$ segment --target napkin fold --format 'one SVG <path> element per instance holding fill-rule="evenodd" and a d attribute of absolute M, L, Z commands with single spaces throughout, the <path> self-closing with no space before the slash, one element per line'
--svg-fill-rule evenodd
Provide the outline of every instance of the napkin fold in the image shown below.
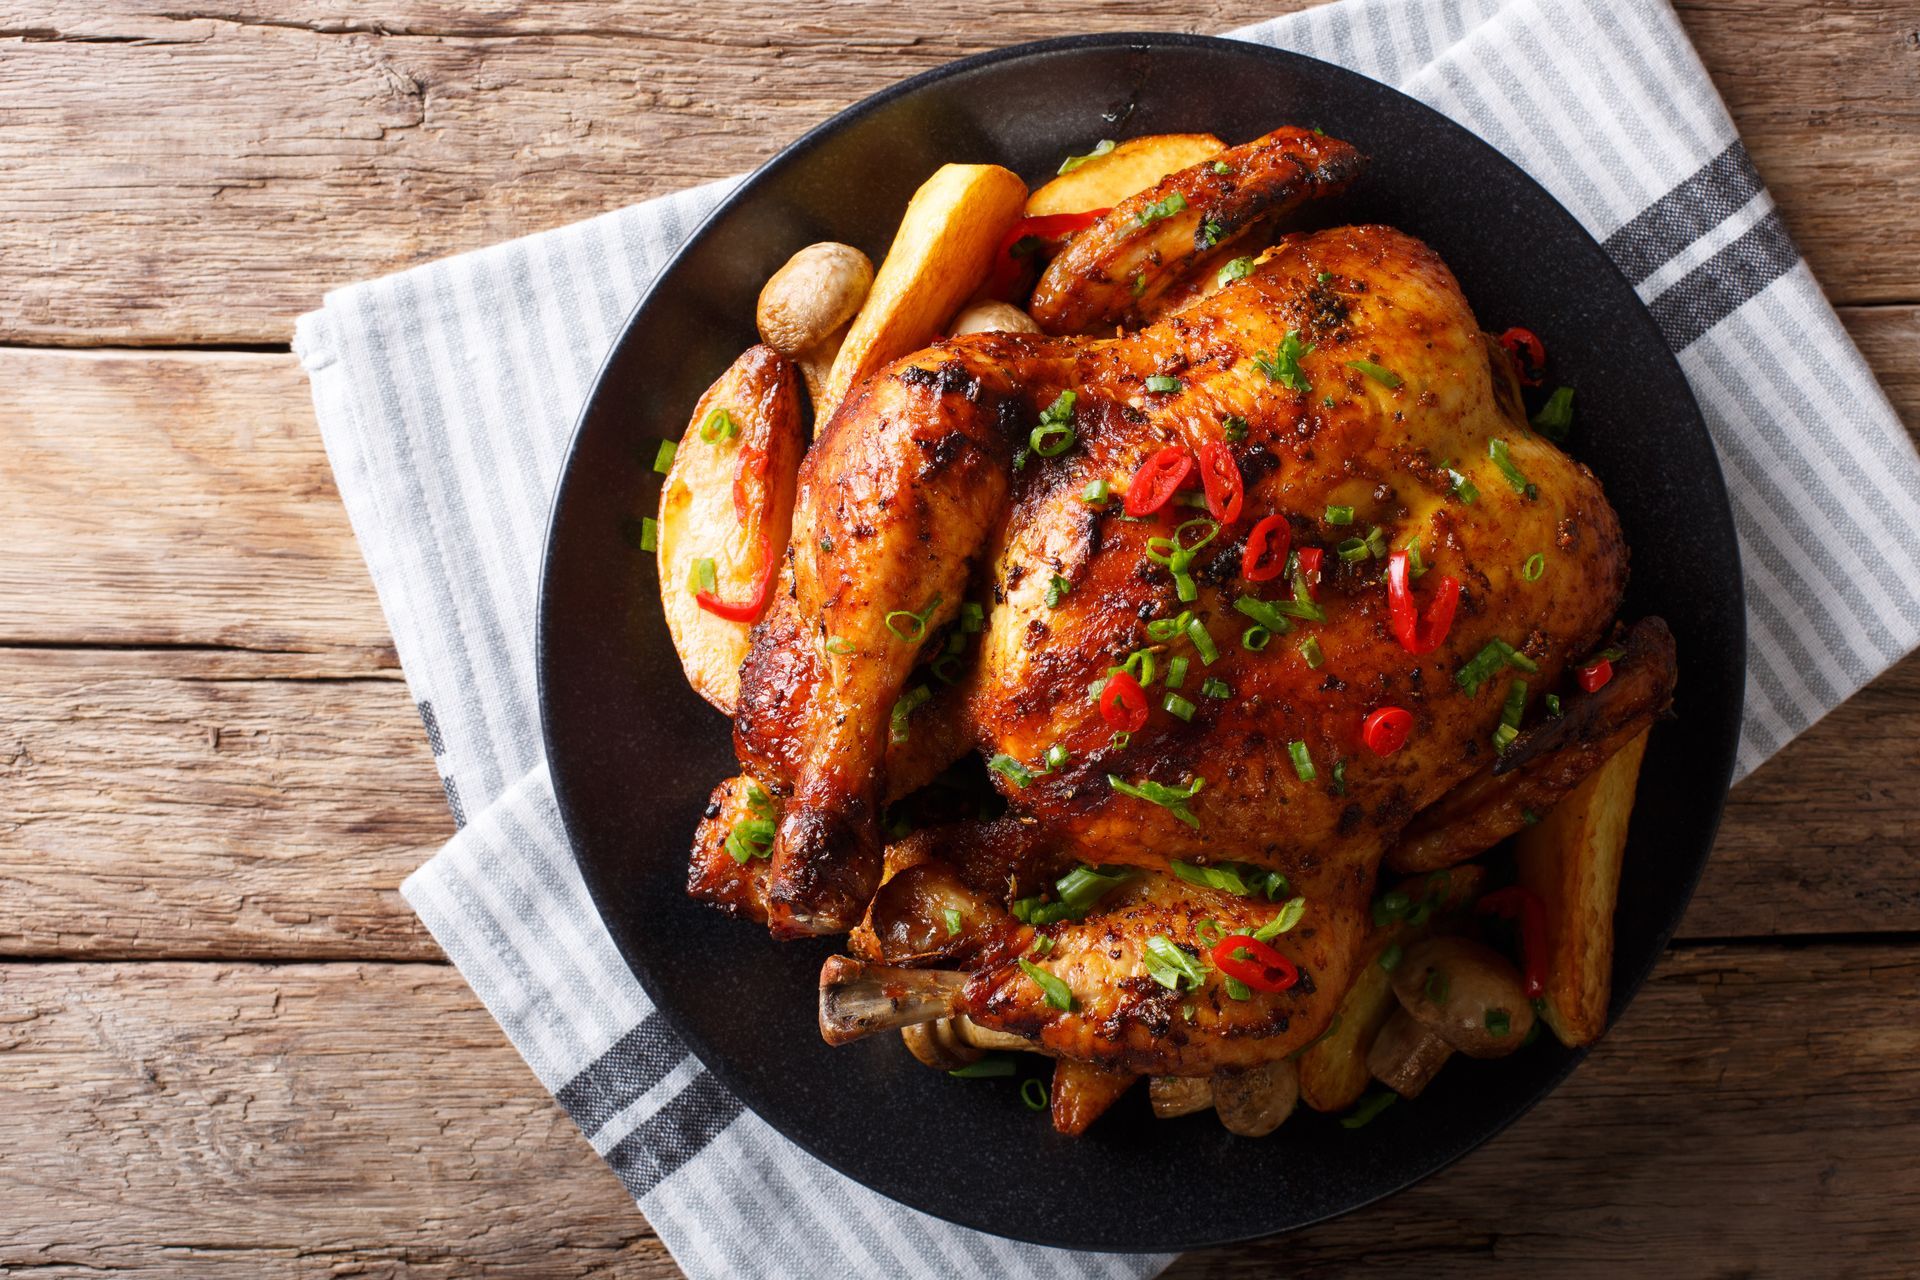
<path fill-rule="evenodd" d="M 800 1151 L 733 1099 L 677 1041 L 616 952 L 575 870 L 541 753 L 533 649 L 538 568 L 547 511 L 572 428 L 602 358 L 651 276 L 733 185 L 722 181 L 327 295 L 322 309 L 299 320 L 294 347 L 310 376 L 320 429 L 460 831 L 401 890 L 544 1084 L 571 1114 L 689 1275 L 1150 1276 L 1166 1256 L 1078 1254 L 1014 1243 L 935 1220 L 869 1192 Z M 1920 642 L 1920 459 L 1790 239 L 1693 49 L 1665 0 L 1347 0 L 1231 33 L 1340 64 L 1398 87 L 1470 128 L 1539 179 L 1600 241 L 1647 302 L 1698 396 L 1722 461 L 1745 557 L 1749 676 L 1737 771 L 1741 776 Z"/>

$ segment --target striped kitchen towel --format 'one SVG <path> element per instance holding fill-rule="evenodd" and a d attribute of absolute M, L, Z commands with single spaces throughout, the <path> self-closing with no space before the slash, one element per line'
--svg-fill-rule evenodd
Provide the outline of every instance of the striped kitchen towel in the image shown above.
<path fill-rule="evenodd" d="M 545 518 L 570 432 L 600 361 L 646 282 L 730 185 L 721 182 L 337 293 L 299 324 L 295 347 L 310 375 L 323 436 L 461 830 L 402 890 L 526 1059 L 629 1189 L 683 1267 L 693 1275 L 916 1275 L 1147 1276 L 1167 1258 L 1061 1254 L 978 1234 L 893 1205 L 818 1164 L 743 1110 L 676 1041 L 614 950 L 574 868 L 541 757 L 533 655 L 535 594 Z M 1345 0 L 1234 34 L 1334 61 L 1397 86 L 1468 126 L 1540 179 L 1600 240 L 1647 301 L 1694 387 L 1720 451 L 1746 558 L 1750 675 L 1738 769 L 1744 775 L 1920 640 L 1920 461 L 1792 243 L 1689 43 L 1665 0 Z"/>

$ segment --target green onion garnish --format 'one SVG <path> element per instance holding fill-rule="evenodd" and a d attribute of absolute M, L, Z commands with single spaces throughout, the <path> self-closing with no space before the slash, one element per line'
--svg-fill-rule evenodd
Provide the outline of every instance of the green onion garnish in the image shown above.
<path fill-rule="evenodd" d="M 1494 438 L 1489 440 L 1488 455 L 1516 493 L 1527 499 L 1537 498 L 1538 490 L 1518 468 L 1511 458 L 1508 443 L 1504 439 Z"/>
<path fill-rule="evenodd" d="M 1331 773 L 1331 777 L 1333 789 L 1336 795 L 1344 796 L 1346 792 L 1346 760 L 1335 760 Z"/>
<path fill-rule="evenodd" d="M 1148 287 L 1148 281 L 1143 269 L 1135 275 L 1131 284 L 1131 293 L 1134 298 L 1143 297 Z"/>
<path fill-rule="evenodd" d="M 1503 703 L 1501 722 L 1494 735 L 1493 740 L 1497 751 L 1504 752 L 1518 736 L 1518 727 L 1522 718 L 1528 690 L 1528 682 L 1517 678 L 1510 687 Z"/>
<path fill-rule="evenodd" d="M 1543 576 L 1545 569 L 1545 558 L 1543 553 L 1536 552 L 1525 562 L 1522 568 L 1522 578 L 1528 582 L 1536 582 Z"/>
<path fill-rule="evenodd" d="M 1408 558 L 1409 576 L 1416 581 L 1425 574 L 1428 568 L 1424 562 L 1420 538 L 1416 535 L 1403 544 L 1403 549 L 1409 553 Z"/>
<path fill-rule="evenodd" d="M 1269 628 L 1257 624 L 1248 627 L 1242 632 L 1241 642 L 1244 649 L 1256 652 L 1264 650 L 1271 641 L 1273 633 Z"/>
<path fill-rule="evenodd" d="M 1015 1074 L 1015 1063 L 1011 1054 L 997 1054 L 960 1068 L 947 1072 L 951 1077 L 963 1079 L 985 1079 L 1010 1077 Z"/>
<path fill-rule="evenodd" d="M 1049 1087 L 1040 1079 L 1031 1077 L 1023 1081 L 1019 1091 L 1022 1102 L 1028 1109 L 1036 1112 L 1046 1110 L 1050 1101 Z"/>
<path fill-rule="evenodd" d="M 1062 980 L 1022 956 L 1017 960 L 1020 967 L 1041 989 L 1048 1005 L 1060 1011 L 1071 1011 L 1074 1006 L 1074 998 L 1070 988 Z"/>
<path fill-rule="evenodd" d="M 898 699 L 892 708 L 890 720 L 890 742 L 897 744 L 907 743 L 910 737 L 909 718 L 913 711 L 931 699 L 931 691 L 926 685 L 919 685 L 909 690 Z"/>
<path fill-rule="evenodd" d="M 730 440 L 739 433 L 739 425 L 725 408 L 715 408 L 703 420 L 698 430 L 699 437 L 704 443 L 715 443 Z"/>
<path fill-rule="evenodd" d="M 1022 789 L 1029 787 L 1032 781 L 1032 774 L 1014 758 L 1004 753 L 998 753 L 988 760 L 988 768 L 1003 775 Z"/>
<path fill-rule="evenodd" d="M 1090 504 L 1098 505 L 1103 504 L 1107 501 L 1110 493 L 1110 483 L 1103 478 L 1091 482 L 1082 493 L 1082 500 Z"/>
<path fill-rule="evenodd" d="M 1561 700 L 1558 694 L 1550 693 L 1545 695 L 1544 700 L 1549 715 L 1556 718 L 1561 717 L 1563 713 Z"/>
<path fill-rule="evenodd" d="M 1063 598 L 1071 592 L 1071 583 L 1064 577 L 1056 573 L 1051 575 L 1044 599 L 1048 608 L 1057 608 Z"/>
<path fill-rule="evenodd" d="M 1219 657 L 1218 649 L 1209 632 L 1200 619 L 1194 618 L 1187 623 L 1186 635 L 1193 645 L 1203 665 L 1212 665 Z"/>
<path fill-rule="evenodd" d="M 1352 1131 L 1367 1125 L 1398 1099 L 1399 1095 L 1391 1090 L 1383 1089 L 1370 1093 L 1357 1104 L 1351 1112 L 1339 1120 L 1342 1127 Z"/>
<path fill-rule="evenodd" d="M 1382 952 L 1378 959 L 1378 963 L 1382 971 L 1391 972 L 1400 964 L 1404 954 L 1403 946 L 1396 942 L 1388 945 Z"/>
<path fill-rule="evenodd" d="M 1510 1033 L 1511 1027 L 1510 1015 L 1505 1009 L 1489 1009 L 1485 1015 L 1485 1024 L 1489 1032 L 1496 1037 L 1505 1037 Z"/>
<path fill-rule="evenodd" d="M 1311 385 L 1300 366 L 1300 359 L 1313 351 L 1315 347 L 1305 344 L 1298 330 L 1289 330 L 1276 349 L 1270 354 L 1264 351 L 1257 351 L 1253 358 L 1256 366 L 1268 379 L 1296 392 L 1309 393 Z"/>
<path fill-rule="evenodd" d="M 1050 953 L 1053 948 L 1053 941 L 1051 937 L 1044 935 L 1040 935 L 1035 938 L 1030 954 L 1039 957 L 1043 957 Z"/>
<path fill-rule="evenodd" d="M 1107 777 L 1112 790 L 1168 809 L 1176 819 L 1197 830 L 1201 824 L 1190 809 L 1190 802 L 1205 785 L 1204 777 L 1197 776 L 1184 788 L 1168 786 L 1149 779 L 1133 784 L 1111 773 Z"/>
<path fill-rule="evenodd" d="M 959 910 L 950 907 L 943 910 L 943 918 L 949 938 L 955 936 L 961 932 L 962 924 L 962 918 Z"/>
<path fill-rule="evenodd" d="M 1153 683 L 1157 668 L 1157 661 L 1153 651 L 1146 649 L 1132 651 L 1123 662 L 1119 669 L 1134 675 L 1143 688 Z"/>
<path fill-rule="evenodd" d="M 1326 523 L 1334 525 L 1351 525 L 1355 518 L 1355 508 L 1351 506 L 1342 506 L 1330 505 L 1325 508 L 1324 518 Z"/>
<path fill-rule="evenodd" d="M 1143 962 L 1149 975 L 1155 982 L 1169 990 L 1178 991 L 1183 981 L 1193 988 L 1198 988 L 1205 980 L 1207 970 L 1195 956 L 1163 935 L 1153 935 L 1145 944 Z"/>
<path fill-rule="evenodd" d="M 1404 380 L 1396 373 L 1370 360 L 1360 359 L 1347 362 L 1347 367 L 1355 370 L 1390 389 L 1398 389 Z"/>
<path fill-rule="evenodd" d="M 969 634 L 979 633 L 984 627 L 985 608 L 977 602 L 964 602 L 960 607 L 959 618 L 961 630 Z"/>
<path fill-rule="evenodd" d="M 1084 914 L 1108 892 L 1128 879 L 1131 874 L 1124 870 L 1108 872 L 1083 865 L 1071 871 L 1056 881 L 1055 890 L 1062 904 L 1075 914 Z"/>
<path fill-rule="evenodd" d="M 1149 392 L 1163 393 L 1177 392 L 1181 386 L 1180 379 L 1165 375 L 1151 375 L 1146 378 L 1144 385 Z"/>
<path fill-rule="evenodd" d="M 1184 634 L 1186 625 L 1193 617 L 1191 611 L 1183 611 L 1174 618 L 1150 620 L 1146 625 L 1146 630 L 1150 639 L 1160 643 L 1171 642 Z"/>
<path fill-rule="evenodd" d="M 1136 217 L 1138 225 L 1145 226 L 1184 211 L 1188 205 L 1184 196 L 1181 192 L 1174 192 L 1160 201 L 1149 203 L 1137 212 Z"/>
<path fill-rule="evenodd" d="M 1131 743 L 1131 732 L 1120 730 L 1111 734 L 1109 741 L 1109 747 L 1114 750 L 1125 750 Z"/>
<path fill-rule="evenodd" d="M 1477 499 L 1480 491 L 1462 472 L 1452 469 L 1450 461 L 1440 464 L 1447 474 L 1450 484 L 1450 493 L 1465 504 L 1472 505 Z"/>
<path fill-rule="evenodd" d="M 775 824 L 770 816 L 744 819 L 734 824 L 725 840 L 725 847 L 736 863 L 744 865 L 751 860 L 770 858 L 775 835 Z"/>
<path fill-rule="evenodd" d="M 1238 416 L 1230 415 L 1222 420 L 1222 427 L 1225 438 L 1231 442 L 1240 442 L 1246 440 L 1250 426 L 1245 419 Z"/>
<path fill-rule="evenodd" d="M 1204 943 L 1216 942 L 1225 937 L 1225 931 L 1218 921 L 1208 918 L 1203 918 L 1194 924 L 1194 934 Z"/>
<path fill-rule="evenodd" d="M 644 552 L 657 552 L 658 524 L 656 519 L 652 517 L 642 517 L 639 541 L 639 549 Z"/>
<path fill-rule="evenodd" d="M 1224 176 L 1231 175 L 1234 171 L 1231 165 L 1224 161 L 1216 161 L 1211 166 L 1213 174 Z"/>
<path fill-rule="evenodd" d="M 1216 278 L 1216 286 L 1223 286 L 1248 277 L 1254 268 L 1255 260 L 1251 257 L 1237 257 L 1226 263 L 1218 272 Z"/>
<path fill-rule="evenodd" d="M 844 656 L 853 652 L 853 646 L 847 641 L 839 637 L 829 637 L 825 643 L 825 648 L 829 653 L 840 656 Z"/>
<path fill-rule="evenodd" d="M 1243 982 L 1236 978 L 1229 976 L 1223 980 L 1223 988 L 1226 995 L 1236 1001 L 1246 1001 L 1252 999 L 1252 990 Z"/>
<path fill-rule="evenodd" d="M 899 639 L 909 644 L 917 644 L 925 638 L 928 620 L 942 602 L 942 597 L 936 593 L 921 611 L 896 610 L 885 614 L 883 621 L 888 630 Z"/>
<path fill-rule="evenodd" d="M 1184 655 L 1178 655 L 1169 660 L 1167 673 L 1165 679 L 1165 687 L 1169 689 L 1177 689 L 1183 686 L 1190 664 L 1189 659 Z"/>
<path fill-rule="evenodd" d="M 1201 692 L 1203 696 L 1221 700 L 1229 699 L 1232 695 L 1230 686 L 1223 680 L 1216 677 L 1208 677 L 1201 686 Z"/>
<path fill-rule="evenodd" d="M 1171 859 L 1168 866 L 1179 878 L 1189 883 L 1243 897 L 1263 896 L 1271 902 L 1289 891 L 1289 882 L 1282 873 L 1243 862 L 1229 861 L 1207 864 L 1197 864 Z"/>
<path fill-rule="evenodd" d="M 1045 763 L 1048 771 L 1056 771 L 1063 767 L 1070 759 L 1070 752 L 1063 744 L 1055 743 L 1048 750 L 1045 756 Z"/>
<path fill-rule="evenodd" d="M 1194 703 L 1176 693 L 1169 692 L 1163 697 L 1163 709 L 1185 722 L 1190 722 L 1197 708 Z"/>
<path fill-rule="evenodd" d="M 1104 139 L 1099 141 L 1089 153 L 1065 158 L 1057 170 L 1057 174 L 1063 175 L 1074 171 L 1091 160 L 1107 155 L 1115 149 L 1116 143 L 1110 139 Z"/>
<path fill-rule="evenodd" d="M 1364 540 L 1370 555 L 1374 558 L 1384 558 L 1387 552 L 1387 542 L 1384 530 L 1379 526 L 1371 526 Z"/>
<path fill-rule="evenodd" d="M 1343 561 L 1354 562 L 1371 558 L 1371 552 L 1365 539 L 1357 537 L 1349 537 L 1341 541 L 1335 548 L 1337 554 Z"/>
<path fill-rule="evenodd" d="M 1301 654 L 1311 669 L 1318 669 L 1324 664 L 1324 656 L 1317 637 L 1309 635 L 1301 641 L 1298 647 Z"/>
<path fill-rule="evenodd" d="M 1469 696 L 1475 695 L 1482 684 L 1506 665 L 1530 673 L 1538 672 L 1538 664 L 1503 640 L 1496 638 L 1490 642 L 1456 673 L 1455 680 Z"/>
<path fill-rule="evenodd" d="M 1235 610 L 1241 613 L 1272 634 L 1285 634 L 1291 631 L 1292 625 L 1284 615 L 1281 606 L 1282 602 L 1271 602 L 1248 596 L 1241 596 L 1234 601 Z"/>
<path fill-rule="evenodd" d="M 690 593 L 705 593 L 711 595 L 717 593 L 717 579 L 715 562 L 713 558 L 701 557 L 694 560 L 690 566 L 688 588 Z"/>
<path fill-rule="evenodd" d="M 1292 929 L 1297 925 L 1303 916 L 1306 903 L 1304 897 L 1296 896 L 1282 904 L 1279 913 L 1252 934 L 1257 941 L 1269 942 L 1275 937 Z"/>
<path fill-rule="evenodd" d="M 1203 220 L 1197 235 L 1198 248 L 1211 248 L 1216 246 L 1224 233 L 1224 226 L 1216 220 L 1209 218 Z"/>
<path fill-rule="evenodd" d="M 1532 420 L 1532 425 L 1539 433 L 1557 444 L 1564 441 L 1572 426 L 1574 388 L 1563 386 L 1556 389 Z"/>
<path fill-rule="evenodd" d="M 652 468 L 657 474 L 667 474 L 671 467 L 677 451 L 677 443 L 671 439 L 662 439 L 660 443 Z"/>
<path fill-rule="evenodd" d="M 1423 988 L 1423 995 L 1429 1002 L 1437 1005 L 1445 1002 L 1450 992 L 1450 978 L 1442 969 L 1434 968 L 1429 973 Z"/>
<path fill-rule="evenodd" d="M 1297 776 L 1304 782 L 1313 782 L 1317 777 L 1317 771 L 1311 758 L 1307 744 L 1301 740 L 1292 740 L 1287 747 Z"/>
<path fill-rule="evenodd" d="M 1054 457 L 1064 452 L 1074 444 L 1076 437 L 1071 421 L 1077 393 L 1067 390 L 1061 392 L 1051 404 L 1040 416 L 1039 423 L 1029 434 L 1029 448 L 1041 457 Z"/>

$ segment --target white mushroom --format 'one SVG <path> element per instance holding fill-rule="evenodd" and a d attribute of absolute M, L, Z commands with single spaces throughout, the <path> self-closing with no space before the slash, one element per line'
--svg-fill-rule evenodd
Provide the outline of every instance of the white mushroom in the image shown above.
<path fill-rule="evenodd" d="M 1477 1058 L 1503 1057 L 1523 1045 L 1534 1024 L 1534 1011 L 1519 976 L 1503 955 L 1478 942 L 1455 935 L 1427 939 L 1408 949 L 1393 974 L 1392 985 L 1401 1006 L 1380 1031 L 1367 1057 L 1369 1072 L 1403 1097 L 1416 1097 L 1455 1050 Z"/>
<path fill-rule="evenodd" d="M 764 285 L 757 301 L 756 322 L 763 341 L 798 364 L 816 407 L 820 404 L 826 376 L 852 322 L 871 288 L 874 272 L 871 262 L 858 248 L 835 242 L 822 242 L 807 246 L 792 256 Z"/>
<path fill-rule="evenodd" d="M 1006 302 L 989 300 L 971 303 L 952 318 L 947 329 L 948 336 L 956 336 L 978 332 L 1000 332 L 1041 333 L 1040 327 L 1026 312 Z"/>

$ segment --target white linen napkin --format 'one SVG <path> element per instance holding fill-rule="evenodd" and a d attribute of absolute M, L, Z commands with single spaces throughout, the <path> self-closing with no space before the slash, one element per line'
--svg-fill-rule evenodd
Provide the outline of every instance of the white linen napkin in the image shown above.
<path fill-rule="evenodd" d="M 1150 1276 L 1167 1257 L 1075 1254 L 1007 1242 L 906 1210 L 824 1167 L 740 1107 L 675 1039 L 614 950 L 573 865 L 540 752 L 533 654 L 535 598 L 545 519 L 570 433 L 597 367 L 646 282 L 732 184 L 720 182 L 334 293 L 299 323 L 294 346 L 310 375 L 320 428 L 436 758 L 459 833 L 403 885 L 404 894 L 532 1067 L 611 1166 L 689 1275 Z M 1719 449 L 1745 556 L 1749 676 L 1738 768 L 1742 776 L 1920 641 L 1920 460 L 1787 234 L 1704 70 L 1665 0 L 1346 0 L 1231 34 L 1335 62 L 1394 85 L 1454 118 L 1520 164 L 1578 216 L 1640 290 L 1689 377 Z"/>

